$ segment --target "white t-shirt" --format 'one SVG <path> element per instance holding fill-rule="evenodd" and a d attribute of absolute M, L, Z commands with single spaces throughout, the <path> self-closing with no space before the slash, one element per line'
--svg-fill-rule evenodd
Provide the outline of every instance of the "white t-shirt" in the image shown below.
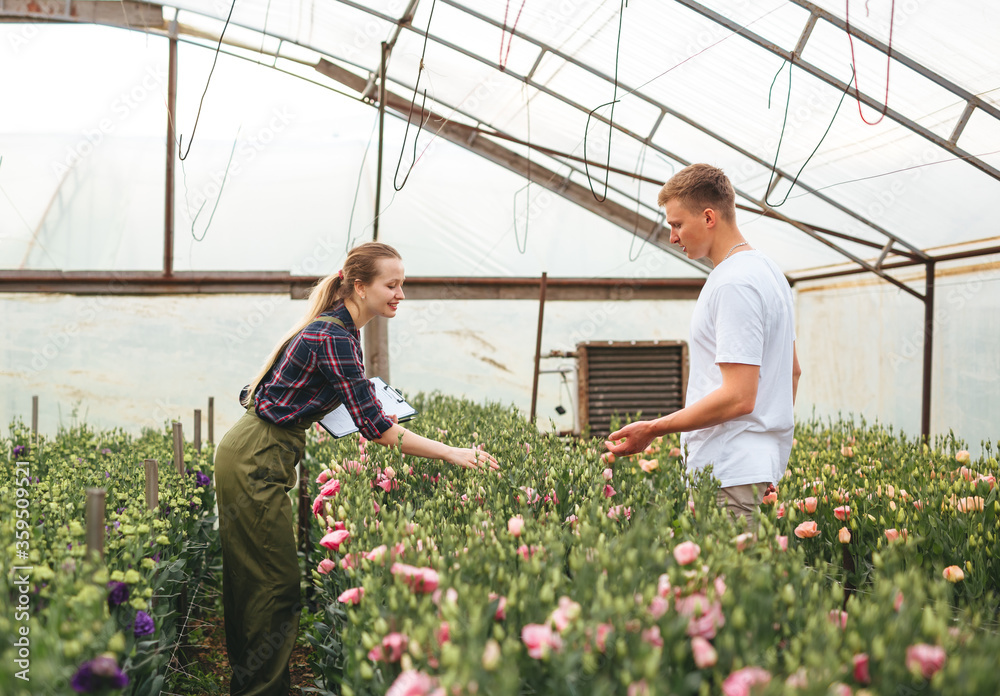
<path fill-rule="evenodd" d="M 690 365 L 686 402 L 689 406 L 723 385 L 719 363 L 738 363 L 761 366 L 755 407 L 752 413 L 715 426 L 681 434 L 681 448 L 687 448 L 688 470 L 699 470 L 710 464 L 723 487 L 765 482 L 777 483 L 785 472 L 791 448 L 794 424 L 792 396 L 793 342 L 795 338 L 793 300 L 788 282 L 775 263 L 756 249 L 733 254 L 711 272 L 699 296 L 691 322 Z"/>

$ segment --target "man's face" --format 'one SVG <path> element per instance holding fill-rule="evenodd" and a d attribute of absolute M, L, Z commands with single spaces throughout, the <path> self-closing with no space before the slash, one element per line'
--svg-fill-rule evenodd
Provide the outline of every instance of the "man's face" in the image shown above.
<path fill-rule="evenodd" d="M 670 242 L 679 245 L 690 259 L 698 259 L 708 256 L 714 239 L 714 229 L 708 225 L 709 216 L 704 212 L 694 213 L 678 199 L 672 199 L 665 205 L 666 221 L 670 227 Z"/>

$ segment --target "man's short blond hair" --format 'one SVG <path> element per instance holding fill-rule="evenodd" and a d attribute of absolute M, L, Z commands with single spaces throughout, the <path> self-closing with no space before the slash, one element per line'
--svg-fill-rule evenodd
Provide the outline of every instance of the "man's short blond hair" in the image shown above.
<path fill-rule="evenodd" d="M 722 170 L 707 164 L 693 164 L 676 173 L 660 190 L 657 201 L 659 207 L 665 207 L 670 200 L 676 200 L 693 213 L 699 213 L 708 208 L 714 209 L 720 218 L 728 222 L 735 222 L 735 192 L 731 182 Z"/>

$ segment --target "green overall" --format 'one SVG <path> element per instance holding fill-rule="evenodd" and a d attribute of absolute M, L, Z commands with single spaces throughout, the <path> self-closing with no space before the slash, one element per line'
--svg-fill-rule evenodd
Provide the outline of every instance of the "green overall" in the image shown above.
<path fill-rule="evenodd" d="M 223 438 L 216 449 L 215 470 L 220 535 L 223 555 L 223 598 L 228 658 L 233 673 L 230 688 L 232 696 L 286 696 L 291 688 L 289 662 L 297 638 L 301 605 L 300 588 L 301 573 L 296 548 L 289 492 L 296 483 L 296 466 L 304 455 L 305 433 L 322 415 L 288 426 L 279 426 L 259 418 L 252 405 Z M 339 319 L 321 316 L 316 318 L 343 326 Z"/>

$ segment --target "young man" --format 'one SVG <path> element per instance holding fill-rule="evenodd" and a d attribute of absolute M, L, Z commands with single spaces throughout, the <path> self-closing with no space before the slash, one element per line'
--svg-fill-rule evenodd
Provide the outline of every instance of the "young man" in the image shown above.
<path fill-rule="evenodd" d="M 708 257 L 714 267 L 697 301 L 691 323 L 689 380 L 685 408 L 656 420 L 634 422 L 611 434 L 606 446 L 615 456 L 641 453 L 655 437 L 679 431 L 689 470 L 699 470 L 712 464 L 714 476 L 722 482 L 717 503 L 747 520 L 748 526 L 767 489 L 784 475 L 793 437 L 793 406 L 800 370 L 796 356 L 792 296 L 786 279 L 774 262 L 750 246 L 737 227 L 735 217 L 735 191 L 722 170 L 705 164 L 694 164 L 677 173 L 660 190 L 658 204 L 665 207 L 671 243 L 678 244 L 690 259 Z"/>

